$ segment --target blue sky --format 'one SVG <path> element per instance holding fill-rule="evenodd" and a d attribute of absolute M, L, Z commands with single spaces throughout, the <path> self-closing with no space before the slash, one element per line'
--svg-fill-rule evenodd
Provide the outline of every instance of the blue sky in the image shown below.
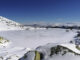
<path fill-rule="evenodd" d="M 32 22 L 30 23 L 37 22 L 80 22 L 80 0 L 0 0 L 0 15 L 8 18 L 21 23 L 27 23 L 30 22 L 28 23 Z"/>

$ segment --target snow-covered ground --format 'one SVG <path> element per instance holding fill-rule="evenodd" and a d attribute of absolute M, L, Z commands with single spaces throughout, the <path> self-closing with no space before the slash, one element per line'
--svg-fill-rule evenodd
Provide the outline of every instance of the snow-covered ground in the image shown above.
<path fill-rule="evenodd" d="M 65 43 L 63 44 L 69 43 L 69 41 L 73 40 L 75 35 L 76 35 L 76 33 L 72 31 L 66 32 L 66 30 L 64 29 L 47 29 L 49 30 L 44 29 L 42 30 L 21 30 L 15 31 L 17 30 L 11 31 L 0 31 L 0 36 L 1 36 L 7 39 L 11 42 L 9 46 L 1 48 L 0 49 L 0 53 L 1 51 L 0 55 L 4 57 L 4 59 L 6 59 L 10 57 L 11 58 L 10 56 L 12 56 L 16 58 L 15 60 L 16 60 L 22 57 L 27 51 L 31 50 L 35 50 L 37 47 L 46 45 L 47 44 L 51 44 L 49 43 L 56 44 L 54 43 L 60 44 Z M 19 57 L 17 57 L 13 56 L 15 55 Z M 14 60 L 13 57 L 12 59 Z"/>
<path fill-rule="evenodd" d="M 44 45 L 50 43 L 67 43 L 71 40 L 73 40 L 73 37 L 77 34 L 75 32 L 69 31 L 71 32 L 66 32 L 66 30 L 64 29 L 50 29 L 46 30 L 42 29 L 44 30 L 24 30 L 20 31 L 22 30 L 18 31 L 20 30 L 16 31 L 2 31 L 0 32 L 0 36 L 2 36 L 8 39 L 9 40 L 11 40 L 12 44 L 12 45 L 15 44 L 14 46 L 23 46 L 21 47 L 31 48 L 35 49 L 36 47 Z M 67 38 L 67 39 L 66 40 L 66 38 Z"/>

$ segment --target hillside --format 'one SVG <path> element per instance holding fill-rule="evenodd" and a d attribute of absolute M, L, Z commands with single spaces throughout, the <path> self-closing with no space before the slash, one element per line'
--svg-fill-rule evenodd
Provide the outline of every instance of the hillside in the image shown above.
<path fill-rule="evenodd" d="M 26 26 L 28 27 L 26 27 L 21 24 L 14 21 L 1 16 L 0 17 L 0 31 L 4 31 L 11 30 L 25 30 L 31 28 L 31 27 Z"/>

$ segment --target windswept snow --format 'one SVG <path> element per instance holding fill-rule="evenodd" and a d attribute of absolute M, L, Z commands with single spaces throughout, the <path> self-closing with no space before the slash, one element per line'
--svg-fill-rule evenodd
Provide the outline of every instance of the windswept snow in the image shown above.
<path fill-rule="evenodd" d="M 0 54 L 2 57 L 3 55 L 4 60 L 7 59 L 12 58 L 12 60 L 13 60 L 13 57 L 17 59 L 21 58 L 24 54 L 31 50 L 35 50 L 37 47 L 46 45 L 47 44 L 51 44 L 49 43 L 55 44 L 55 43 L 59 44 L 63 43 L 66 44 L 64 43 L 69 43 L 69 41 L 73 40 L 75 35 L 76 35 L 76 33 L 71 31 L 67 32 L 66 31 L 65 29 L 47 29 L 49 30 L 44 29 L 42 30 L 21 30 L 15 31 L 17 30 L 11 31 L 0 31 L 0 36 L 2 36 L 6 38 L 10 41 L 11 41 L 11 43 L 9 47 L 4 47 L 2 51 L 1 49 L 0 52 L 3 52 L 1 53 Z M 14 57 L 17 56 L 19 57 Z"/>
<path fill-rule="evenodd" d="M 64 30 L 60 29 L 52 29 L 46 30 L 42 29 L 44 30 L 31 30 L 25 31 L 27 30 L 23 31 L 25 30 L 21 31 L 7 31 L 3 32 L 5 31 L 1 32 L 0 31 L 0 35 L 6 38 L 12 42 L 12 45 L 15 44 L 14 46 L 20 46 L 28 48 L 33 48 L 33 49 L 39 46 L 40 46 L 50 43 L 67 43 L 71 40 L 73 40 L 73 37 L 77 34 L 71 31 L 69 32 L 67 32 L 63 29 Z M 66 40 L 66 38 L 67 38 L 67 39 Z M 31 43 L 32 43 L 32 44 L 31 45 Z"/>

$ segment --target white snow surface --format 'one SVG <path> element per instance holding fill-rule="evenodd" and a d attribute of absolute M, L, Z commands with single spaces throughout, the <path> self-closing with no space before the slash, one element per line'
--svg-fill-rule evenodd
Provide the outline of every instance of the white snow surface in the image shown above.
<path fill-rule="evenodd" d="M 60 29 L 50 29 L 48 30 L 24 30 L 20 31 L 22 30 L 14 31 L 2 31 L 1 30 L 0 35 L 8 39 L 9 40 L 11 40 L 12 44 L 12 45 L 15 44 L 14 46 L 22 46 L 23 47 L 35 49 L 36 47 L 44 45 L 50 43 L 67 43 L 71 40 L 73 40 L 73 37 L 77 34 L 71 31 L 69 32 L 67 32 L 63 29 L 64 30 Z M 67 38 L 67 39 L 66 40 L 66 38 Z"/>
<path fill-rule="evenodd" d="M 12 31 L 14 30 L 8 31 L 0 31 L 0 36 L 4 37 L 10 41 L 12 43 L 7 47 L 0 48 L 0 53 L 1 51 L 0 55 L 3 56 L 4 60 L 9 58 L 9 57 L 13 60 L 13 57 L 17 58 L 14 60 L 17 60 L 23 56 L 24 54 L 30 50 L 35 50 L 37 47 L 47 45 L 45 44 L 54 43 L 52 44 L 59 43 L 60 44 L 65 43 L 63 44 L 68 43 L 69 43 L 69 41 L 73 40 L 73 38 L 76 34 L 76 33 L 72 31 L 66 32 L 66 30 L 64 29 L 47 29 L 49 30 L 43 29 L 44 30 L 40 29 L 42 30 L 16 30 Z M 17 56 L 19 57 L 14 57 Z"/>

